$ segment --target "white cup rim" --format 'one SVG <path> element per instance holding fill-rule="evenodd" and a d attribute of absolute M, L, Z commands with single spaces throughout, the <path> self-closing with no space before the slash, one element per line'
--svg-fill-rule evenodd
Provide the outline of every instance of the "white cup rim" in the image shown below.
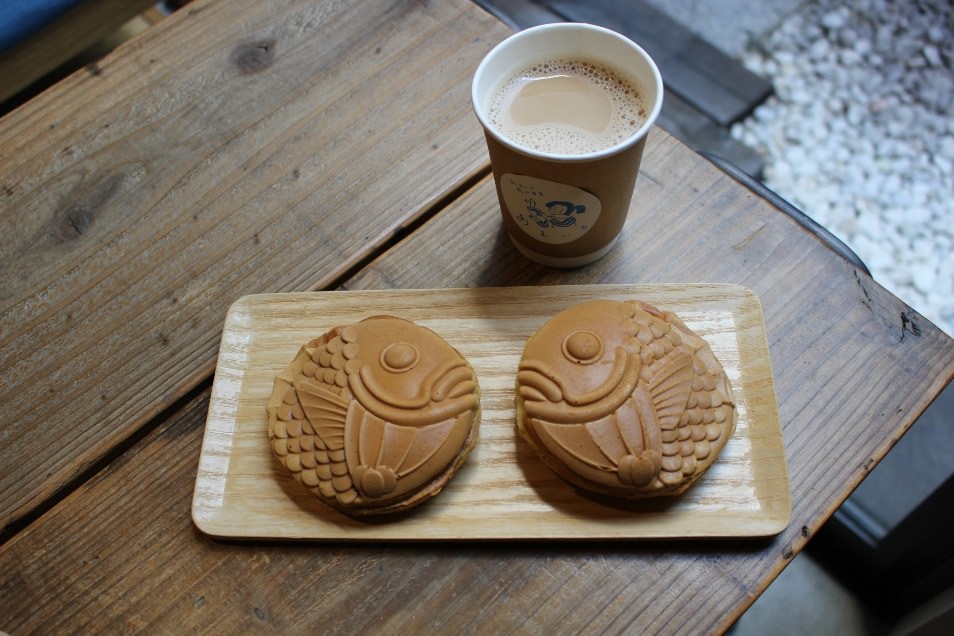
<path fill-rule="evenodd" d="M 565 22 L 545 24 L 529 28 L 513 34 L 496 45 L 483 59 L 474 73 L 471 90 L 471 98 L 473 109 L 484 130 L 501 144 L 525 155 L 539 159 L 561 162 L 575 162 L 590 161 L 611 156 L 630 148 L 646 136 L 658 117 L 662 107 L 664 87 L 661 75 L 655 63 L 642 47 L 623 35 L 607 28 L 587 23 Z M 541 32 L 554 31 L 560 30 L 584 30 L 598 32 L 620 41 L 638 53 L 644 60 L 653 78 L 655 86 L 646 88 L 653 88 L 656 96 L 644 122 L 638 129 L 621 142 L 602 150 L 588 153 L 568 154 L 543 152 L 515 142 L 497 131 L 490 123 L 483 112 L 487 95 L 478 95 L 479 80 L 483 77 L 493 58 L 517 39 L 532 37 Z M 606 63 L 620 67 L 607 59 Z"/>

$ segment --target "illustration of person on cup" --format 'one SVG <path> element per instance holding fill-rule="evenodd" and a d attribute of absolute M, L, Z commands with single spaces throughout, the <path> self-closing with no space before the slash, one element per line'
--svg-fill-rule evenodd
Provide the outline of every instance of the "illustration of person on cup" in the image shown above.
<path fill-rule="evenodd" d="M 546 211 L 540 210 L 533 199 L 527 199 L 527 208 L 533 221 L 541 228 L 565 228 L 575 225 L 577 220 L 574 214 L 579 215 L 585 213 L 586 209 L 585 205 L 578 205 L 571 202 L 555 200 L 545 203 Z"/>

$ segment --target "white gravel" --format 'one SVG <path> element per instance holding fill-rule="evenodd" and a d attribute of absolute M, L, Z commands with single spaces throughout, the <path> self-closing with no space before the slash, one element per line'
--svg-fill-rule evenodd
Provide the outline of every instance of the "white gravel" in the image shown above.
<path fill-rule="evenodd" d="M 954 4 L 948 0 L 808 0 L 764 37 L 751 42 L 741 58 L 751 70 L 772 80 L 777 91 L 748 118 L 732 128 L 733 136 L 762 153 L 766 159 L 765 183 L 843 240 L 863 259 L 875 279 L 949 334 L 954 334 L 954 14 Z"/>

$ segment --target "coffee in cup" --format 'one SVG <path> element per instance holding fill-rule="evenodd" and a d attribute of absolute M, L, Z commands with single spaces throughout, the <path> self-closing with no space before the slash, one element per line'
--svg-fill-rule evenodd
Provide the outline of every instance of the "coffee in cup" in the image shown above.
<path fill-rule="evenodd" d="M 604 64 L 584 59 L 546 59 L 521 69 L 503 82 L 491 96 L 487 113 L 489 122 L 501 134 L 517 144 L 552 154 L 584 154 L 602 151 L 622 142 L 635 133 L 645 121 L 647 115 L 641 92 L 634 80 Z"/>
<path fill-rule="evenodd" d="M 475 74 L 472 87 L 472 104 L 485 132 L 504 224 L 517 250 L 538 263 L 559 267 L 574 267 L 590 263 L 608 253 L 618 237 L 629 211 L 646 137 L 661 108 L 663 88 L 658 69 L 646 53 L 632 41 L 606 28 L 576 23 L 545 24 L 515 34 L 495 47 L 482 61 Z"/>

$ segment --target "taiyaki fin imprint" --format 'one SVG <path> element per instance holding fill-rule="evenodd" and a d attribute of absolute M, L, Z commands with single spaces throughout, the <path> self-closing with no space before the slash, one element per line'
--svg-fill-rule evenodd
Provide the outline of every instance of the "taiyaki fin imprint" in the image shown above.
<path fill-rule="evenodd" d="M 479 386 L 472 368 L 462 356 L 434 332 L 403 319 L 379 315 L 345 327 L 338 327 L 303 347 L 290 366 L 276 378 L 267 409 L 271 449 L 292 476 L 329 505 L 352 514 L 378 514 L 404 510 L 438 493 L 460 466 L 476 443 L 479 418 Z"/>
<path fill-rule="evenodd" d="M 593 301 L 572 306 L 546 323 L 527 341 L 517 373 L 518 431 L 535 449 L 542 460 L 564 479 L 586 490 L 630 498 L 680 494 L 710 466 L 734 430 L 737 416 L 732 390 L 723 369 L 706 342 L 690 330 L 677 316 L 641 302 Z"/>

